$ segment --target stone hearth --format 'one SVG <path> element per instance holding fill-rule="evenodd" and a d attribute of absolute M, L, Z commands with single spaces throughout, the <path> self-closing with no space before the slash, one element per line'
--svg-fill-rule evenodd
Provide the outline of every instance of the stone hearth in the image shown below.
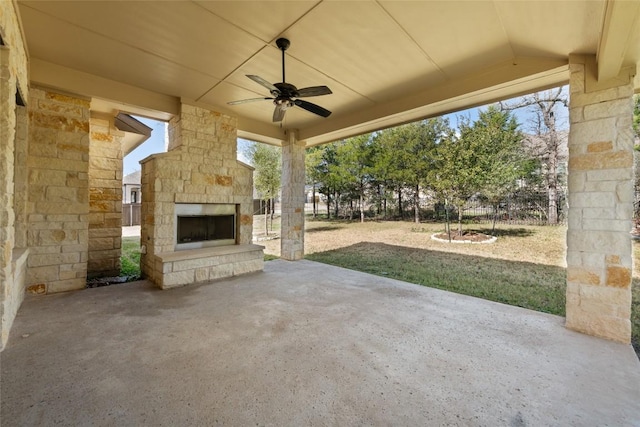
<path fill-rule="evenodd" d="M 151 155 L 142 161 L 142 213 L 141 244 L 143 248 L 141 266 L 144 277 L 150 280 L 163 289 L 263 270 L 263 246 L 252 245 L 252 173 L 253 169 L 236 158 L 237 136 L 236 119 L 194 106 L 183 104 L 180 114 L 169 123 L 169 152 Z M 205 242 L 191 243 L 178 242 L 178 215 L 206 216 L 207 213 L 232 215 L 232 225 L 235 229 L 231 236 L 225 234 L 225 239 L 212 240 L 211 244 Z"/>

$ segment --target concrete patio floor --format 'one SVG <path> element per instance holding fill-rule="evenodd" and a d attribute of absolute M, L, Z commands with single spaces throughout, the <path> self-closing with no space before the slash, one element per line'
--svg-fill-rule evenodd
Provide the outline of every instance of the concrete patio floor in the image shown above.
<path fill-rule="evenodd" d="M 565 330 L 562 318 L 307 261 L 289 262 L 278 260 L 266 263 L 265 272 L 207 284 L 160 292 L 144 281 L 77 292 L 28 298 L 20 309 L 8 345 L 1 355 L 1 426 L 37 425 L 262 425 L 285 426 L 331 425 L 492 426 L 600 425 L 623 426 L 640 425 L 640 364 L 631 347 Z"/>

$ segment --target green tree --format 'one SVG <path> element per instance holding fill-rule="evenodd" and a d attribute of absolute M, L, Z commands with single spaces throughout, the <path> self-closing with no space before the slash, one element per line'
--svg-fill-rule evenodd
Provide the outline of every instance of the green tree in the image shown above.
<path fill-rule="evenodd" d="M 413 136 L 409 149 L 410 157 L 407 163 L 411 172 L 407 176 L 407 184 L 411 186 L 414 190 L 414 222 L 419 223 L 419 215 L 420 191 L 431 187 L 428 177 L 430 171 L 436 166 L 436 156 L 435 151 L 437 146 L 442 142 L 451 138 L 453 134 L 447 119 L 439 117 L 425 120 L 417 123 L 414 129 Z"/>
<path fill-rule="evenodd" d="M 452 204 L 456 207 L 458 214 L 458 233 L 462 235 L 462 225 L 463 207 L 468 199 L 481 192 L 495 203 L 513 189 L 519 176 L 525 171 L 525 160 L 519 153 L 522 137 L 515 119 L 508 111 L 500 111 L 496 106 L 490 106 L 487 110 L 481 111 L 477 122 L 471 123 L 469 119 L 464 119 L 459 125 L 459 136 L 445 138 L 436 148 L 435 165 L 430 174 L 432 187 L 445 202 L 445 206 Z"/>
<path fill-rule="evenodd" d="M 260 143 L 252 143 L 247 150 L 247 154 L 252 164 L 255 168 L 254 179 L 254 185 L 261 199 L 265 202 L 265 206 L 277 197 L 281 183 L 281 150 L 277 147 L 267 145 Z M 265 207 L 265 235 L 269 234 L 268 220 L 269 216 Z M 270 208 L 272 224 L 273 222 L 273 209 Z"/>
<path fill-rule="evenodd" d="M 409 192 L 413 195 L 414 221 L 419 223 L 420 195 L 422 190 L 429 186 L 428 171 L 434 167 L 434 151 L 436 147 L 451 131 L 447 120 L 442 118 L 433 118 L 388 129 L 380 132 L 376 139 L 376 145 L 373 150 L 376 154 L 375 159 L 372 163 L 373 178 L 374 182 L 384 182 L 397 192 L 399 215 L 403 217 L 404 213 L 402 196 L 404 192 Z"/>
<path fill-rule="evenodd" d="M 404 216 L 403 201 L 403 192 L 411 178 L 412 173 L 410 169 L 411 155 L 411 149 L 416 133 L 414 124 L 409 124 L 383 130 L 377 136 L 376 141 L 377 145 L 376 154 L 376 159 L 372 167 L 372 169 L 378 181 L 382 182 L 386 188 L 391 189 L 397 193 L 398 214 L 401 218 Z"/>
<path fill-rule="evenodd" d="M 481 163 L 475 153 L 477 141 L 471 137 L 471 125 L 465 120 L 459 125 L 460 131 L 460 137 L 450 137 L 440 142 L 435 151 L 435 167 L 430 171 L 431 185 L 435 192 L 444 202 L 447 215 L 447 230 L 450 234 L 449 218 L 448 214 L 450 204 L 457 208 L 458 216 L 458 233 L 462 236 L 462 220 L 463 206 L 469 198 L 479 191 L 481 187 Z"/>
<path fill-rule="evenodd" d="M 315 219 L 317 215 L 316 190 L 317 185 L 321 183 L 323 179 L 322 174 L 321 165 L 323 158 L 323 148 L 318 146 L 311 147 L 306 150 L 305 161 L 305 174 L 306 184 L 311 186 L 312 190 L 313 218 Z"/>
<path fill-rule="evenodd" d="M 394 146 L 389 135 L 390 130 L 384 130 L 374 134 L 370 149 L 372 162 L 370 170 L 371 174 L 371 183 L 375 188 L 375 200 L 378 214 L 382 214 L 384 218 L 387 218 L 387 202 L 388 190 L 394 188 L 394 184 L 392 180 L 393 173 L 391 172 L 392 167 Z"/>
<path fill-rule="evenodd" d="M 337 175 L 336 180 L 340 182 L 342 187 L 351 194 L 358 200 L 360 215 L 360 221 L 364 223 L 365 211 L 365 193 L 371 177 L 371 154 L 372 134 L 365 134 L 353 137 L 336 144 L 336 156 L 339 160 L 336 164 L 334 171 Z M 351 216 L 353 213 L 353 209 L 351 209 Z M 352 203 L 353 199 L 349 201 Z"/>
<path fill-rule="evenodd" d="M 351 191 L 353 182 L 346 167 L 344 155 L 345 150 L 341 147 L 345 144 L 345 141 L 339 141 L 328 145 L 325 150 L 325 158 L 327 172 L 325 176 L 325 184 L 331 192 L 334 204 L 334 217 L 338 219 L 340 206 L 343 196 Z"/>
<path fill-rule="evenodd" d="M 331 204 L 334 200 L 335 212 L 335 216 L 338 217 L 339 197 L 343 189 L 343 175 L 340 171 L 339 159 L 337 155 L 337 143 L 331 143 L 316 148 L 310 152 L 309 160 L 307 160 L 306 165 L 307 171 L 312 178 L 319 186 L 318 191 L 326 197 L 327 201 L 327 219 L 331 218 Z"/>
<path fill-rule="evenodd" d="M 480 158 L 483 176 L 481 182 L 481 191 L 493 207 L 494 211 L 493 229 L 494 231 L 497 215 L 498 205 L 505 197 L 516 189 L 518 180 L 529 173 L 529 161 L 523 154 L 522 147 L 523 135 L 518 129 L 519 125 L 513 116 L 507 111 L 502 111 L 491 105 L 487 110 L 480 112 L 478 120 L 473 124 L 473 137 L 479 140 L 478 148 L 485 149 Z"/>

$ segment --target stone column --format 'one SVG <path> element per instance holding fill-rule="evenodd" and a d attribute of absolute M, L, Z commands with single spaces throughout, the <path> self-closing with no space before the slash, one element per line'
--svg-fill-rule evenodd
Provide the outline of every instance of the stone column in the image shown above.
<path fill-rule="evenodd" d="M 120 267 L 122 224 L 122 174 L 123 166 L 122 145 L 121 141 L 125 133 L 115 128 L 113 116 L 92 115 L 90 120 L 89 179 L 89 234 L 88 277 L 118 276 L 120 272 Z"/>
<path fill-rule="evenodd" d="M 632 247 L 629 233 L 632 226 L 633 204 L 633 145 L 632 122 L 633 69 L 623 69 L 617 79 L 601 83 L 595 79 L 596 65 L 594 57 L 572 56 L 570 62 L 570 103 L 569 170 L 569 206 L 567 240 L 567 285 L 566 324 L 568 328 L 581 332 L 626 343 L 630 342 L 631 332 L 630 313 L 631 301 Z"/>
<path fill-rule="evenodd" d="M 12 315 L 10 294 L 14 285 L 13 281 L 12 258 L 15 239 L 14 215 L 14 164 L 16 109 L 15 105 L 16 79 L 11 73 L 9 62 L 9 49 L 0 46 L 0 350 L 7 341 L 9 332 L 15 313 Z"/>
<path fill-rule="evenodd" d="M 13 321 L 24 296 L 25 282 L 24 273 L 28 252 L 24 249 L 26 233 L 26 228 L 23 223 L 25 218 L 26 200 L 24 193 L 16 195 L 16 190 L 22 191 L 26 173 L 26 125 L 27 117 L 24 107 L 20 106 L 29 95 L 27 58 L 17 9 L 18 5 L 14 2 L 4 2 L 0 8 L 0 32 L 2 41 L 0 43 L 0 351 L 5 347 Z"/>
<path fill-rule="evenodd" d="M 302 259 L 304 255 L 304 206 L 305 200 L 304 196 L 305 178 L 305 142 L 297 140 L 297 132 L 289 130 L 289 139 L 282 145 L 282 189 L 281 212 L 281 259 L 294 261 Z"/>
<path fill-rule="evenodd" d="M 88 230 L 89 196 L 88 176 L 89 164 L 89 100 L 32 87 L 29 95 L 28 155 L 27 159 L 28 173 L 28 231 L 27 235 L 29 251 L 27 282 L 31 289 L 49 293 L 83 289 L 86 284 L 88 252 Z"/>

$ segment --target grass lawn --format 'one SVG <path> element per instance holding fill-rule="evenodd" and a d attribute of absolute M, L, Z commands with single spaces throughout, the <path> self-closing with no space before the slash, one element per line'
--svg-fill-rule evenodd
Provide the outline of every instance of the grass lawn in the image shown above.
<path fill-rule="evenodd" d="M 131 277 L 135 279 L 140 277 L 140 238 L 136 236 L 137 237 L 123 237 L 122 240 L 121 269 L 120 275 Z"/>

